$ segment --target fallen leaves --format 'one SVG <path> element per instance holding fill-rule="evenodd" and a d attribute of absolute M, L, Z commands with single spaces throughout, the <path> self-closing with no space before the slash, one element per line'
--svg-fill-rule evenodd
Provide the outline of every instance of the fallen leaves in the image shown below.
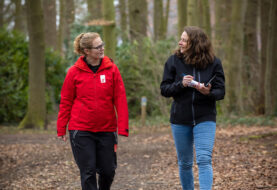
<path fill-rule="evenodd" d="M 18 190 L 32 189 L 36 190 L 45 189 L 49 190 L 53 189 L 70 190 L 80 189 L 79 171 L 75 163 L 73 158 L 69 141 L 65 143 L 57 140 L 55 135 L 47 134 L 14 134 L 12 135 L 0 135 L 0 189 L 7 190 L 13 189 Z M 220 190 L 232 190 L 277 189 L 277 127 L 246 127 L 236 126 L 238 127 L 218 128 L 217 131 L 213 155 L 214 181 L 213 189 Z M 153 133 L 145 133 L 131 134 L 129 138 L 119 137 L 118 154 L 118 166 L 112 190 L 170 190 L 181 189 L 176 154 L 173 140 L 169 128 L 165 129 Z M 198 177 L 196 164 L 194 164 L 195 185 L 196 189 L 199 189 Z"/>

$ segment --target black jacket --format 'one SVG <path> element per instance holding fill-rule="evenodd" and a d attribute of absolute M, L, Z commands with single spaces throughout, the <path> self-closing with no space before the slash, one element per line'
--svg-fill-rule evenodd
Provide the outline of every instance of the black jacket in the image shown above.
<path fill-rule="evenodd" d="M 165 64 L 164 70 L 163 79 L 160 86 L 161 94 L 166 97 L 173 97 L 174 100 L 171 107 L 171 111 L 170 122 L 174 124 L 184 124 L 193 126 L 201 122 L 208 121 L 216 121 L 216 101 L 224 98 L 225 92 L 225 79 L 222 65 L 220 60 L 216 57 L 213 63 L 208 65 L 206 69 L 200 70 L 191 65 L 187 64 L 181 59 L 175 55 L 171 55 Z M 194 76 L 194 80 L 206 84 L 212 77 L 215 73 L 216 75 L 215 79 L 211 83 L 212 87 L 209 95 L 204 95 L 195 89 L 190 87 L 184 87 L 182 84 L 182 79 L 184 75 L 190 75 Z"/>

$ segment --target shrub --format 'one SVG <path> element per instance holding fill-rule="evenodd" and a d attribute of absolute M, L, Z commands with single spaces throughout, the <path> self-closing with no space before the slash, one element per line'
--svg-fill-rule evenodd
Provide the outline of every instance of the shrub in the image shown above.
<path fill-rule="evenodd" d="M 11 32 L 1 28 L 0 33 L 0 76 L 1 74 L 0 83 L 0 105 L 1 103 L 0 112 L 0 123 L 6 122 L 8 123 L 15 122 L 19 122 L 24 116 L 27 110 L 28 90 L 28 43 L 25 39 L 21 34 L 15 32 Z M 55 53 L 47 49 L 46 54 L 46 82 L 47 80 L 46 89 L 47 111 L 50 112 L 53 106 L 52 105 L 58 102 L 60 90 L 65 74 L 65 70 L 66 66 L 63 62 L 62 58 Z"/>
<path fill-rule="evenodd" d="M 118 46 L 116 53 L 116 62 L 120 70 L 125 85 L 129 109 L 129 114 L 131 118 L 139 117 L 140 113 L 141 103 L 140 103 L 142 95 L 147 97 L 147 113 L 152 116 L 157 115 L 168 115 L 169 111 L 170 100 L 163 98 L 160 94 L 160 83 L 162 79 L 163 71 L 164 64 L 174 48 L 175 44 L 175 41 L 171 39 L 158 41 L 159 42 L 153 43 L 149 38 L 145 38 L 139 45 L 136 41 L 133 43 L 125 42 Z"/>

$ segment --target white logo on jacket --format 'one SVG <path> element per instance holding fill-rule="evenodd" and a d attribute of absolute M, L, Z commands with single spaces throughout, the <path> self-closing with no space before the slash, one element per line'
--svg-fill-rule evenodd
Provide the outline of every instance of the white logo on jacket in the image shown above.
<path fill-rule="evenodd" d="M 100 82 L 102 83 L 106 83 L 105 75 L 100 75 Z"/>

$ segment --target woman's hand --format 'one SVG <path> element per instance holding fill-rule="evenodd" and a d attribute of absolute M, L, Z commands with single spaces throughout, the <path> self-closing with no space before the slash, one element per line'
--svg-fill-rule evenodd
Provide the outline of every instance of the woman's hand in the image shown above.
<path fill-rule="evenodd" d="M 189 75 L 187 75 L 183 77 L 182 83 L 184 87 L 187 87 L 189 83 L 193 80 L 193 76 Z"/>
<path fill-rule="evenodd" d="M 198 85 L 195 86 L 195 90 L 196 89 L 201 93 L 205 95 L 208 95 L 210 93 L 211 85 L 210 83 L 206 88 L 205 86 L 202 82 L 201 85 L 199 82 Z"/>
<path fill-rule="evenodd" d="M 58 139 L 60 139 L 64 141 L 65 143 L 66 139 L 66 136 L 65 135 L 63 136 L 58 136 Z"/>

